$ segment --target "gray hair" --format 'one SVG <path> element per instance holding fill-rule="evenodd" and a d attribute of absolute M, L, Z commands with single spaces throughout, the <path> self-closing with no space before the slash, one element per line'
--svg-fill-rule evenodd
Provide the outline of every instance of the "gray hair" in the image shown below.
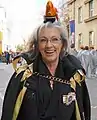
<path fill-rule="evenodd" d="M 60 55 L 62 57 L 68 54 L 69 50 L 67 37 L 66 36 L 66 32 L 62 26 L 62 25 L 59 24 L 59 22 L 53 22 L 55 23 L 48 22 L 46 23 L 41 24 L 38 28 L 36 28 L 32 35 L 30 37 L 28 41 L 28 51 L 31 51 L 33 46 L 34 49 L 33 50 L 35 57 L 39 54 L 38 45 L 39 35 L 43 27 L 44 28 L 49 28 L 47 27 L 51 28 L 49 27 L 57 28 L 60 32 L 60 36 L 62 40 L 63 44 L 63 49 Z"/>

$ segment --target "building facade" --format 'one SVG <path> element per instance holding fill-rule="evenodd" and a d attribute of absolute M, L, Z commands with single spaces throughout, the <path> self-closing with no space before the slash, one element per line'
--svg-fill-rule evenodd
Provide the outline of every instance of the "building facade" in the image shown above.
<path fill-rule="evenodd" d="M 4 14 L 4 6 L 3 8 L 0 4 L 0 54 L 2 54 L 2 50 L 3 40 L 3 29 L 4 17 L 5 17 Z"/>
<path fill-rule="evenodd" d="M 74 20 L 75 22 L 75 48 L 78 49 L 81 47 L 79 46 L 94 46 L 95 49 L 97 49 L 97 7 L 96 9 L 97 4 L 97 0 L 72 0 L 68 1 L 68 7 L 69 21 L 70 21 Z"/>
<path fill-rule="evenodd" d="M 6 9 L 3 4 L 1 4 L 2 3 L 0 0 L 0 55 L 1 54 L 3 53 L 1 52 L 8 51 L 11 49 L 10 40 L 10 33 L 11 35 L 10 26 L 9 28 L 8 23 L 6 15 L 7 13 L 6 14 Z"/>

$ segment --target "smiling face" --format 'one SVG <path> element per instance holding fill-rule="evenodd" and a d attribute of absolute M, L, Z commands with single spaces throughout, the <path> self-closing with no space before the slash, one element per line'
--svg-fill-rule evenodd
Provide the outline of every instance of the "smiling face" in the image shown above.
<path fill-rule="evenodd" d="M 59 56 L 62 49 L 62 45 L 63 47 L 62 42 L 60 35 L 60 31 L 56 28 L 46 27 L 47 28 L 42 28 L 39 35 L 38 46 L 39 46 L 39 50 L 41 54 L 44 61 L 48 63 L 53 63 L 58 61 L 59 60 Z"/>

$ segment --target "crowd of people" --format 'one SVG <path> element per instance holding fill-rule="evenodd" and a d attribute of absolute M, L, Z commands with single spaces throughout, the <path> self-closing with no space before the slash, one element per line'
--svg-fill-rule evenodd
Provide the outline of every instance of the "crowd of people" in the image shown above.
<path fill-rule="evenodd" d="M 72 49 L 71 55 L 72 54 L 77 57 L 80 61 L 86 72 L 86 76 L 89 78 L 93 77 L 97 77 L 97 50 L 93 48 L 95 47 L 91 46 L 93 47 L 84 46 L 81 46 L 79 51 L 75 50 L 77 49 Z"/>
<path fill-rule="evenodd" d="M 8 64 L 12 63 L 12 61 L 19 53 L 20 55 L 20 52 L 16 52 L 8 51 L 4 51 L 4 53 L 3 51 L 1 55 L 0 53 L 0 62 L 5 63 L 8 65 Z"/>

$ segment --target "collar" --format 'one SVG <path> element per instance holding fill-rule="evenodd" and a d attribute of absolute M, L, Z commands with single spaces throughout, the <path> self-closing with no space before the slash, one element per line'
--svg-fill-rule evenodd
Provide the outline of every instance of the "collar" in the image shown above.
<path fill-rule="evenodd" d="M 34 72 L 39 72 L 41 74 L 50 75 L 51 77 L 51 74 L 46 65 L 43 61 L 41 55 L 39 55 L 35 61 L 33 65 L 33 68 Z M 58 77 L 63 79 L 64 77 L 64 72 L 61 59 L 59 59 L 58 65 L 55 72 L 55 77 Z"/>

